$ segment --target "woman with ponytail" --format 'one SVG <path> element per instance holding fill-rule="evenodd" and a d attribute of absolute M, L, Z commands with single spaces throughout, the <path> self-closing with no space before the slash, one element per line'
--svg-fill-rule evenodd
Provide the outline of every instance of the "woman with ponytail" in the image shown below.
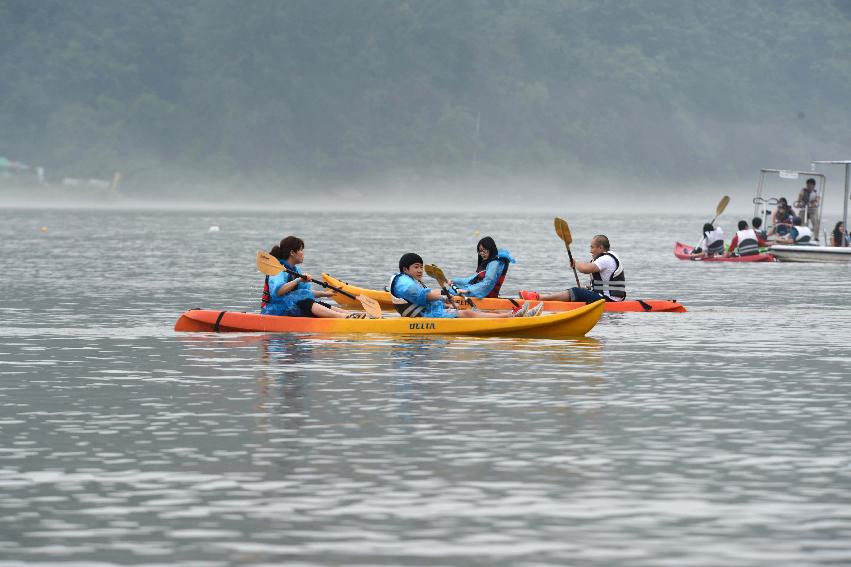
<path fill-rule="evenodd" d="M 261 314 L 300 317 L 313 317 L 344 318 L 351 317 L 352 313 L 315 300 L 319 297 L 330 297 L 334 292 L 326 291 L 313 291 L 310 284 L 312 277 L 301 272 L 299 266 L 304 260 L 304 241 L 296 236 L 288 236 L 271 249 L 270 254 L 276 257 L 285 269 L 275 276 L 267 276 L 261 302 Z"/>

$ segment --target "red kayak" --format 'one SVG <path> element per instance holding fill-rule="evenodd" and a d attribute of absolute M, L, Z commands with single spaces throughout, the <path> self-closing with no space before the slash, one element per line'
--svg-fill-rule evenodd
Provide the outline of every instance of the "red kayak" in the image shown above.
<path fill-rule="evenodd" d="M 681 260 L 688 260 L 708 262 L 770 262 L 775 261 L 774 255 L 767 253 L 763 253 L 747 256 L 734 256 L 730 257 L 718 256 L 695 258 L 690 255 L 693 248 L 677 241 L 674 248 L 674 255 Z"/>

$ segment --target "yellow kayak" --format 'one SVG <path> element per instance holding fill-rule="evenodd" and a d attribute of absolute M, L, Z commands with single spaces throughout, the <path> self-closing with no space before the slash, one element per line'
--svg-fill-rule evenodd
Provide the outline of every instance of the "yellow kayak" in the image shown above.
<path fill-rule="evenodd" d="M 515 337 L 556 339 L 583 336 L 596 325 L 602 315 L 605 301 L 600 301 L 566 312 L 534 317 L 492 318 L 411 318 L 393 317 L 378 319 L 343 319 L 275 316 L 241 312 L 195 309 L 184 312 L 175 324 L 174 331 L 189 332 L 281 332 L 335 334 L 339 333 L 350 334 L 370 333 L 400 335 L 458 335 Z"/>
<path fill-rule="evenodd" d="M 629 300 L 617 302 L 605 302 L 605 312 L 686 312 L 686 307 L 674 300 Z M 322 275 L 325 282 L 331 286 L 336 287 L 355 295 L 365 295 L 379 302 L 382 309 L 388 311 L 395 311 L 390 292 L 363 288 L 349 284 L 324 273 Z M 524 302 L 520 299 L 496 298 L 473 299 L 477 307 L 483 310 L 508 310 L 518 306 Z M 569 311 L 584 306 L 585 302 L 544 301 L 544 312 L 558 312 Z M 362 310 L 361 306 L 357 301 L 336 292 L 332 297 L 338 304 L 347 308 Z M 456 301 L 463 302 L 463 298 L 455 297 Z"/>

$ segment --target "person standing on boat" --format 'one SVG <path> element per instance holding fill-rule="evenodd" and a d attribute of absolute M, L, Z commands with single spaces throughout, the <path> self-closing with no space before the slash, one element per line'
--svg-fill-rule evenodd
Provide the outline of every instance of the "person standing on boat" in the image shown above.
<path fill-rule="evenodd" d="M 776 244 L 808 244 L 813 238 L 813 231 L 807 226 L 802 225 L 802 220 L 795 216 L 793 220 L 793 225 L 789 233 L 787 238 L 776 239 Z"/>
<path fill-rule="evenodd" d="M 604 235 L 597 235 L 592 238 L 590 245 L 591 262 L 572 261 L 570 266 L 578 271 L 591 276 L 591 289 L 574 287 L 564 291 L 546 295 L 542 295 L 536 291 L 520 290 L 520 297 L 527 300 L 556 301 L 566 301 L 592 303 L 601 299 L 614 302 L 623 301 L 626 297 L 626 288 L 624 271 L 622 262 L 610 249 L 610 240 Z"/>
<path fill-rule="evenodd" d="M 270 254 L 278 258 L 285 269 L 275 276 L 267 276 L 261 302 L 261 314 L 282 316 L 301 317 L 346 318 L 357 314 L 317 301 L 316 297 L 329 297 L 333 292 L 325 291 L 313 291 L 310 284 L 312 277 L 308 274 L 302 274 L 299 266 L 304 260 L 304 241 L 296 236 L 288 236 L 271 249 Z"/>
<path fill-rule="evenodd" d="M 399 259 L 399 273 L 394 275 L 387 289 L 393 298 L 394 305 L 402 317 L 449 318 L 502 318 L 540 315 L 543 308 L 543 302 L 531 309 L 528 301 L 516 312 L 505 312 L 499 313 L 448 308 L 446 304 L 447 292 L 441 289 L 430 289 L 422 281 L 424 270 L 424 263 L 422 257 L 415 253 L 406 253 Z"/>
<path fill-rule="evenodd" d="M 747 221 L 741 220 L 738 224 L 738 230 L 731 240 L 728 250 L 724 256 L 731 257 L 735 252 L 739 257 L 755 255 L 759 254 L 759 250 L 760 246 L 767 246 L 766 241 L 760 237 L 756 231 L 748 227 Z"/>
<path fill-rule="evenodd" d="M 691 253 L 691 257 L 696 258 L 708 257 L 723 254 L 724 250 L 724 235 L 723 230 L 719 227 L 715 227 L 710 223 L 705 223 L 703 227 L 703 238 L 695 249 Z"/>
<path fill-rule="evenodd" d="M 844 222 L 838 221 L 836 224 L 831 236 L 831 246 L 838 247 L 845 247 L 849 246 L 849 238 L 848 234 L 845 230 Z"/>
<path fill-rule="evenodd" d="M 800 190 L 795 206 L 799 208 L 799 216 L 804 220 L 804 224 L 809 226 L 816 230 L 817 214 L 819 202 L 818 192 L 816 186 L 816 181 L 813 177 L 806 181 L 806 186 Z"/>
<path fill-rule="evenodd" d="M 497 249 L 496 243 L 492 237 L 486 236 L 477 243 L 477 264 L 476 273 L 469 277 L 452 280 L 452 284 L 459 289 L 460 293 L 476 298 L 497 298 L 508 271 L 509 265 L 516 262 L 507 249 Z"/>

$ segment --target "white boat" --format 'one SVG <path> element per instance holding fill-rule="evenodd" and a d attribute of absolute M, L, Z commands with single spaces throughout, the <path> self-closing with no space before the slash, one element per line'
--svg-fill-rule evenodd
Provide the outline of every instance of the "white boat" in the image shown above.
<path fill-rule="evenodd" d="M 781 262 L 812 262 L 835 263 L 846 263 L 851 262 L 851 247 L 839 247 L 812 245 L 773 245 L 769 247 L 768 252 L 773 255 Z"/>
<path fill-rule="evenodd" d="M 846 263 L 851 262 L 851 247 L 822 246 L 817 244 L 801 245 L 773 245 L 767 250 L 780 261 L 784 262 L 839 263 Z M 851 184 L 851 159 L 842 161 L 814 161 L 813 164 L 845 165 L 845 188 L 843 206 L 843 225 L 847 228 L 848 205 L 849 199 L 849 184 Z M 817 211 L 821 220 L 821 208 Z M 757 198 L 753 201 L 757 205 Z"/>

